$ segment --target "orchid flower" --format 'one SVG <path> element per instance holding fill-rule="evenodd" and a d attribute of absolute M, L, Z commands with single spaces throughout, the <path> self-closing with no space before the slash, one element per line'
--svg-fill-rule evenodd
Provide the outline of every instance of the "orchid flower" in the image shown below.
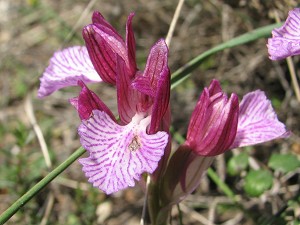
<path fill-rule="evenodd" d="M 271 60 L 280 60 L 286 58 L 290 56 L 299 55 L 300 53 L 300 8 L 295 8 L 289 12 L 288 18 L 286 20 L 283 26 L 272 31 L 272 38 L 270 38 L 269 37 L 267 46 L 268 48 L 269 56 Z"/>
<path fill-rule="evenodd" d="M 78 97 L 70 99 L 70 103 L 77 109 L 79 116 L 82 121 L 78 129 L 81 144 L 88 151 L 89 157 L 78 160 L 83 166 L 83 170 L 91 183 L 106 193 L 110 194 L 134 185 L 136 180 L 140 180 L 142 173 L 146 172 L 151 174 L 156 170 L 169 142 L 170 115 L 169 111 L 170 85 L 170 72 L 167 64 L 168 50 L 165 41 L 161 39 L 151 48 L 144 71 L 139 71 L 136 66 L 135 55 L 135 41 L 131 23 L 134 14 L 129 15 L 126 27 L 126 42 L 99 12 L 94 12 L 92 19 L 93 23 L 83 28 L 83 35 L 87 47 L 72 47 L 55 53 L 43 75 L 39 92 L 40 97 L 48 95 L 60 88 L 77 84 L 82 87 Z M 117 90 L 117 98 L 119 117 L 118 122 L 110 110 L 98 96 L 87 87 L 85 83 L 97 82 L 101 81 L 115 85 Z"/>
<path fill-rule="evenodd" d="M 220 84 L 217 80 L 213 80 L 208 88 L 205 88 L 201 95 L 193 113 L 189 124 L 186 141 L 179 148 L 174 154 L 171 159 L 166 173 L 165 190 L 167 198 L 172 199 L 173 204 L 179 202 L 188 194 L 195 190 L 199 184 L 202 176 L 213 161 L 214 157 L 227 151 L 234 148 L 247 146 L 265 142 L 278 138 L 288 137 L 290 133 L 286 130 L 285 125 L 278 120 L 273 108 L 263 92 L 259 90 L 246 94 L 239 105 L 238 98 L 236 94 L 232 94 L 229 99 L 222 90 Z M 176 168 L 178 172 L 177 175 L 171 172 Z"/>

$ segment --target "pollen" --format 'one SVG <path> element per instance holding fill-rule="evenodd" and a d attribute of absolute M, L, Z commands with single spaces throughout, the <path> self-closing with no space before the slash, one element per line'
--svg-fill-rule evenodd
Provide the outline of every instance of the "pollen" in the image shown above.
<path fill-rule="evenodd" d="M 138 136 L 135 135 L 132 140 L 128 146 L 128 149 L 131 151 L 137 151 L 141 146 L 141 144 L 139 140 Z"/>

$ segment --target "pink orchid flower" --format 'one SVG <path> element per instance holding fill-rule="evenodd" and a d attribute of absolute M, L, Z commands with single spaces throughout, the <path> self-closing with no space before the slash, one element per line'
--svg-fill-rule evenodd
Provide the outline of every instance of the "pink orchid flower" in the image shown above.
<path fill-rule="evenodd" d="M 82 146 L 89 152 L 89 157 L 78 160 L 83 166 L 83 170 L 91 183 L 106 193 L 110 194 L 134 185 L 136 180 L 140 180 L 142 173 L 146 172 L 151 174 L 156 170 L 169 142 L 170 115 L 169 111 L 170 85 L 170 72 L 167 64 L 168 50 L 165 41 L 161 39 L 151 48 L 144 71 L 139 71 L 136 66 L 135 55 L 135 41 L 131 23 L 134 14 L 129 15 L 126 28 L 126 42 L 103 17 L 99 12 L 95 12 L 92 19 L 93 23 L 83 28 L 83 35 L 87 47 L 72 47 L 58 52 L 51 58 L 49 67 L 45 71 L 41 80 L 41 84 L 38 94 L 41 98 L 63 87 L 78 84 L 82 88 L 79 96 L 69 101 L 77 110 L 82 122 L 78 130 Z M 117 90 L 117 98 L 119 117 L 119 122 L 110 110 L 95 93 L 88 89 L 85 83 L 97 82 L 101 81 L 115 85 Z"/>
<path fill-rule="evenodd" d="M 286 58 L 290 56 L 299 55 L 300 53 L 300 8 L 295 8 L 289 12 L 288 18 L 286 20 L 283 26 L 272 31 L 272 38 L 269 38 L 268 41 L 267 48 L 268 46 L 269 58 L 272 60 L 280 60 Z"/>
<path fill-rule="evenodd" d="M 164 188 L 170 202 L 176 203 L 180 201 L 197 188 L 201 181 L 201 177 L 212 163 L 216 155 L 219 155 L 233 148 L 241 147 L 258 144 L 279 138 L 284 138 L 289 136 L 290 132 L 286 130 L 285 125 L 278 120 L 273 108 L 263 92 L 259 90 L 246 94 L 239 105 L 238 98 L 236 94 L 232 94 L 230 98 L 222 91 L 220 84 L 217 80 L 213 80 L 208 88 L 205 88 L 201 95 L 192 115 L 189 125 L 186 140 L 173 155 L 170 161 L 166 175 L 165 186 Z M 179 172 L 174 174 L 174 169 Z"/>

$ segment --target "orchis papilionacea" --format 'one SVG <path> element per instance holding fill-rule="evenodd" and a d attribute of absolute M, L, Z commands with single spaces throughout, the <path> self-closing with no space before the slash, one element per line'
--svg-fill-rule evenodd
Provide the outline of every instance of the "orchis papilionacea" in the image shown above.
<path fill-rule="evenodd" d="M 43 97 L 62 87 L 78 84 L 82 89 L 78 97 L 71 99 L 70 103 L 76 108 L 82 121 L 78 131 L 82 145 L 89 153 L 89 157 L 78 160 L 83 166 L 83 170 L 91 183 L 106 193 L 110 194 L 135 184 L 135 180 L 139 180 L 142 173 L 147 172 L 151 174 L 155 171 L 169 141 L 169 130 L 170 120 L 169 107 L 170 85 L 170 72 L 167 64 L 168 50 L 164 40 L 159 40 L 151 49 L 144 71 L 139 71 L 136 66 L 135 55 L 135 41 L 131 23 L 134 14 L 129 15 L 126 28 L 126 42 L 99 12 L 95 12 L 92 19 L 93 23 L 83 28 L 83 36 L 87 47 L 71 47 L 55 53 L 41 79 L 41 85 L 38 93 L 38 97 Z M 116 86 L 119 117 L 119 122 L 110 110 L 95 93 L 88 89 L 85 83 L 97 82 L 102 81 Z"/>
<path fill-rule="evenodd" d="M 168 66 L 168 49 L 163 39 L 154 44 L 150 51 L 144 71 L 138 71 L 135 58 L 135 41 L 132 26 L 132 19 L 135 14 L 130 14 L 127 21 L 125 41 L 103 17 L 99 12 L 95 12 L 92 19 L 92 23 L 83 29 L 83 37 L 87 46 L 71 47 L 55 53 L 51 60 L 42 77 L 38 96 L 43 97 L 63 87 L 78 85 L 82 88 L 79 96 L 70 100 L 71 104 L 76 108 L 82 121 L 78 131 L 82 145 L 89 153 L 89 157 L 78 160 L 83 166 L 83 170 L 91 183 L 106 193 L 110 194 L 134 185 L 135 180 L 139 180 L 144 172 L 154 174 L 151 178 L 160 180 L 159 191 L 162 200 L 158 200 L 164 207 L 179 201 L 194 190 L 199 185 L 202 174 L 207 170 L 215 156 L 221 154 L 230 149 L 260 143 L 289 135 L 283 124 L 279 122 L 270 102 L 262 91 L 257 91 L 247 94 L 239 105 L 237 94 L 232 94 L 230 98 L 223 92 L 218 81 L 214 79 L 209 87 L 204 89 L 192 115 L 188 129 L 186 142 L 170 156 L 170 137 L 169 133 L 170 121 L 170 74 Z M 102 81 L 116 86 L 119 119 L 118 121 L 110 110 L 95 93 L 88 89 L 86 84 Z"/>
<path fill-rule="evenodd" d="M 189 194 L 193 192 L 200 184 L 201 178 L 213 161 L 215 157 L 233 148 L 249 146 L 269 141 L 278 138 L 284 138 L 289 136 L 290 132 L 286 130 L 285 125 L 278 120 L 269 100 L 266 97 L 263 91 L 258 90 L 245 95 L 239 104 L 237 95 L 233 93 L 229 99 L 223 91 L 218 80 L 213 80 L 207 89 L 205 87 L 192 114 L 188 129 L 186 140 L 171 157 L 168 168 L 165 175 L 164 186 L 164 194 L 167 205 L 178 203 Z"/>

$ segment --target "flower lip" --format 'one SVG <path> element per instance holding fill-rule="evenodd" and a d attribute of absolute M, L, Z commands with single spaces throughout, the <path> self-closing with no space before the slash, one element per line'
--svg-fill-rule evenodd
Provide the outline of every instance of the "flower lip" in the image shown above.
<path fill-rule="evenodd" d="M 149 118 L 144 118 L 143 115 L 135 115 L 131 123 L 125 126 L 121 126 L 117 124 L 104 112 L 97 110 L 93 110 L 93 116 L 86 121 L 83 121 L 78 130 L 80 137 L 81 144 L 89 153 L 89 157 L 78 160 L 83 166 L 83 170 L 91 183 L 103 191 L 107 194 L 113 193 L 123 189 L 129 186 L 134 186 L 135 180 L 139 180 L 143 172 L 153 173 L 157 166 L 159 161 L 164 153 L 164 150 L 168 142 L 168 133 L 161 131 L 151 135 L 146 134 L 146 126 L 150 122 Z"/>
<path fill-rule="evenodd" d="M 296 8 L 292 10 L 289 13 L 288 17 L 283 25 L 279 28 L 277 28 L 273 29 L 272 34 L 272 38 L 268 39 L 267 49 L 268 47 L 269 58 L 272 60 L 280 60 L 286 58 L 290 56 L 299 55 L 300 53 L 300 8 Z"/>
<path fill-rule="evenodd" d="M 234 141 L 230 147 L 231 148 L 242 147 L 252 145 L 269 141 L 274 139 L 281 138 L 285 138 L 289 136 L 292 132 L 287 131 L 285 125 L 279 121 L 275 112 L 270 102 L 263 91 L 257 90 L 258 91 L 251 92 L 244 96 L 240 104 L 240 110 L 238 122 L 237 134 Z"/>
<path fill-rule="evenodd" d="M 88 54 L 86 47 L 82 46 L 74 46 L 55 52 L 53 56 L 50 60 L 49 65 L 45 70 L 42 77 L 40 79 L 41 83 L 38 92 L 38 97 L 41 98 L 47 96 L 51 94 L 55 91 L 61 88 L 69 86 L 76 86 L 79 79 L 87 83 L 101 82 L 101 79 L 95 70 L 93 65 Z"/>

